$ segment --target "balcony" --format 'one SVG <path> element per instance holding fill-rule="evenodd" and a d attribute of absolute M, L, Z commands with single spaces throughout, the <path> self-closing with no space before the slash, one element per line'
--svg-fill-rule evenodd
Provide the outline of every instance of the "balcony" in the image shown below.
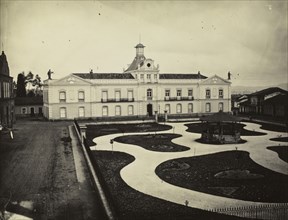
<path fill-rule="evenodd" d="M 104 103 L 109 103 L 113 102 L 111 103 L 116 102 L 134 102 L 134 98 L 121 98 L 115 99 L 117 98 L 103 99 L 102 97 L 101 102 Z"/>
<path fill-rule="evenodd" d="M 176 97 L 166 97 L 168 96 L 164 97 L 164 101 L 193 101 L 194 99 L 194 97 L 193 96 L 183 97 L 178 96 Z"/>

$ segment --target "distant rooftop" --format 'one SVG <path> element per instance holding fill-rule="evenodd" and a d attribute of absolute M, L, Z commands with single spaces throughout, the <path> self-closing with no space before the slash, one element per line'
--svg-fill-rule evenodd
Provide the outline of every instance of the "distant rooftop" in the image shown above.
<path fill-rule="evenodd" d="M 266 95 L 276 92 L 280 92 L 283 93 L 288 94 L 288 91 L 282 89 L 278 87 L 269 87 L 271 88 L 267 88 L 253 93 L 248 96 Z"/>

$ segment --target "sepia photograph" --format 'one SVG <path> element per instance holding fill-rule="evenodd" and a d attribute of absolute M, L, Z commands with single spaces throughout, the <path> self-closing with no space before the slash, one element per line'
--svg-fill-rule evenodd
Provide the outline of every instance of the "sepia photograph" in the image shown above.
<path fill-rule="evenodd" d="M 246 220 L 251 219 L 288 220 L 288 16 L 288 0 L 282 0 L 118 0 L 0 0 L 0 220 L 219 220 Z"/>

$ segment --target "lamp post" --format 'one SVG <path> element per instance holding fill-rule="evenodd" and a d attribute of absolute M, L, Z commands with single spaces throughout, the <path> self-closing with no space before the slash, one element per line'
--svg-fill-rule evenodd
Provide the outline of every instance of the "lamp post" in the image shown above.
<path fill-rule="evenodd" d="M 111 138 L 110 143 L 112 147 L 112 155 L 113 153 L 113 146 L 114 140 L 112 139 Z"/>

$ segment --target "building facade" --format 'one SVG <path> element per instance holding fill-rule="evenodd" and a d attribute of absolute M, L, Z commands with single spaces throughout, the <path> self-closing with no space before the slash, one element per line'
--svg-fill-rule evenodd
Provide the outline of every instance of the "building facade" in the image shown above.
<path fill-rule="evenodd" d="M 231 82 L 216 75 L 208 78 L 199 73 L 195 74 L 167 73 L 160 73 L 159 65 L 155 65 L 153 60 L 144 56 L 144 47 L 141 43 L 136 46 L 136 55 L 130 66 L 122 73 L 80 73 L 73 73 L 59 80 L 50 79 L 44 81 L 43 96 L 43 112 L 45 117 L 52 120 L 62 119 L 89 118 L 122 117 L 125 116 L 129 117 L 150 116 L 167 113 L 168 117 L 187 116 L 195 116 L 199 114 L 217 112 L 220 110 L 227 112 L 231 109 L 231 98 L 230 90 Z"/>
<path fill-rule="evenodd" d="M 15 115 L 16 117 L 39 116 L 43 116 L 43 97 L 41 96 L 36 96 L 34 97 L 16 97 L 15 100 Z"/>
<path fill-rule="evenodd" d="M 2 50 L 2 54 L 0 56 L 0 125 L 11 128 L 12 127 L 15 120 L 14 111 L 14 105 L 13 84 L 13 79 L 10 75 L 9 68 L 6 56 L 4 52 Z"/>
<path fill-rule="evenodd" d="M 288 95 L 288 91 L 282 89 L 277 87 L 269 87 L 271 88 L 264 89 L 248 95 L 242 96 L 238 98 L 239 112 L 241 114 L 245 114 L 253 116 L 255 115 L 262 116 L 269 116 L 281 119 L 283 120 L 284 119 L 287 123 L 288 113 L 287 107 L 288 105 L 287 97 Z"/>

